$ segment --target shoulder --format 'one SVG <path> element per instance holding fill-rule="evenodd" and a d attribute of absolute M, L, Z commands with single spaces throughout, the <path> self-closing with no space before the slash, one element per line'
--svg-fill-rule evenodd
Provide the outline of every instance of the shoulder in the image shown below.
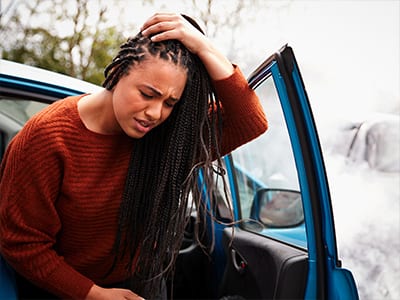
<path fill-rule="evenodd" d="M 77 113 L 77 101 L 85 95 L 80 95 L 78 96 L 71 96 L 57 101 L 48 106 L 44 109 L 32 117 L 26 124 L 28 125 L 33 123 L 36 124 L 45 124 L 48 122 L 69 121 L 75 117 Z"/>
<path fill-rule="evenodd" d="M 73 96 L 62 99 L 55 102 L 36 114 L 30 119 L 27 122 L 21 131 L 21 134 L 28 133 L 30 135 L 35 134 L 44 134 L 48 131 L 50 133 L 54 133 L 58 131 L 65 131 L 65 126 L 71 126 L 79 121 L 79 115 L 77 109 L 77 103 L 83 95 Z"/>

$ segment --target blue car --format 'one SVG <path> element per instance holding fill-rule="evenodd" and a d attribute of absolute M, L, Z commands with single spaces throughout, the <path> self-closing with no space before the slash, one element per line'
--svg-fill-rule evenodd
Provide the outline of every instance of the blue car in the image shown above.
<path fill-rule="evenodd" d="M 208 219 L 206 237 L 215 236 L 215 249 L 208 257 L 199 246 L 193 236 L 196 214 L 202 214 L 201 209 L 190 212 L 192 223 L 187 227 L 177 262 L 174 277 L 167 280 L 175 299 L 213 299 L 235 297 L 239 299 L 358 299 L 357 288 L 351 271 L 342 268 L 337 249 L 330 193 L 319 140 L 304 84 L 292 48 L 285 45 L 261 64 L 248 78 L 249 84 L 257 93 L 266 112 L 269 123 L 269 130 L 261 136 L 224 157 L 225 169 L 224 178 L 229 185 L 228 195 L 219 189 L 213 193 L 217 207 L 217 217 Z M 10 140 L 21 128 L 30 116 L 50 103 L 69 95 L 96 91 L 99 87 L 58 74 L 1 60 L 0 65 L 0 160 Z M 13 269 L 2 259 L 0 273 L 0 299 L 17 299 L 17 290 L 13 280 Z M 200 174 L 198 181 L 204 191 L 204 201 L 208 202 L 209 194 Z"/>

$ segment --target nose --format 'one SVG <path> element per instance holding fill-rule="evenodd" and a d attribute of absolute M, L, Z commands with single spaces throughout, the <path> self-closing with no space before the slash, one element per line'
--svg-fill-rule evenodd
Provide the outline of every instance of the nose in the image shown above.
<path fill-rule="evenodd" d="M 146 107 L 145 111 L 145 115 L 152 121 L 159 120 L 162 116 L 162 101 L 153 101 Z"/>

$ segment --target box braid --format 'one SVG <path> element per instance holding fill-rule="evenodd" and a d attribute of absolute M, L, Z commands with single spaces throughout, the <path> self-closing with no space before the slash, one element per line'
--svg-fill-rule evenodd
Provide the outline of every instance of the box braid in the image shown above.
<path fill-rule="evenodd" d="M 134 67 L 149 56 L 158 57 L 182 67 L 187 73 L 187 82 L 181 99 L 174 107 L 173 111 L 165 122 L 148 133 L 143 138 L 135 140 L 126 179 L 119 215 L 117 237 L 114 245 L 115 257 L 111 272 L 118 260 L 128 256 L 130 263 L 127 267 L 133 291 L 147 298 L 154 298 L 160 290 L 162 276 L 171 271 L 178 254 L 188 219 L 189 194 L 197 208 L 201 207 L 201 193 L 196 180 L 201 169 L 209 188 L 213 186 L 213 167 L 212 160 L 219 157 L 217 138 L 220 134 L 218 122 L 220 105 L 214 95 L 209 76 L 199 58 L 186 49 L 183 44 L 176 40 L 153 42 L 139 33 L 122 45 L 120 51 L 105 71 L 106 78 L 103 85 L 107 90 L 112 90 L 122 76 L 134 71 Z"/>

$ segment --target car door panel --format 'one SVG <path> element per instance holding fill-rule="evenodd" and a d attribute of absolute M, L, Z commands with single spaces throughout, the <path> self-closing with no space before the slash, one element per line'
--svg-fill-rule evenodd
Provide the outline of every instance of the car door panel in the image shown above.
<path fill-rule="evenodd" d="M 300 299 L 304 297 L 305 287 L 305 280 L 307 272 L 307 253 L 303 250 L 297 249 L 277 241 L 260 236 L 254 233 L 250 234 L 249 233 L 239 229 L 233 232 L 229 229 L 225 229 L 223 236 L 223 244 L 226 251 L 227 264 L 221 286 L 221 295 L 238 295 L 246 299 Z"/>

